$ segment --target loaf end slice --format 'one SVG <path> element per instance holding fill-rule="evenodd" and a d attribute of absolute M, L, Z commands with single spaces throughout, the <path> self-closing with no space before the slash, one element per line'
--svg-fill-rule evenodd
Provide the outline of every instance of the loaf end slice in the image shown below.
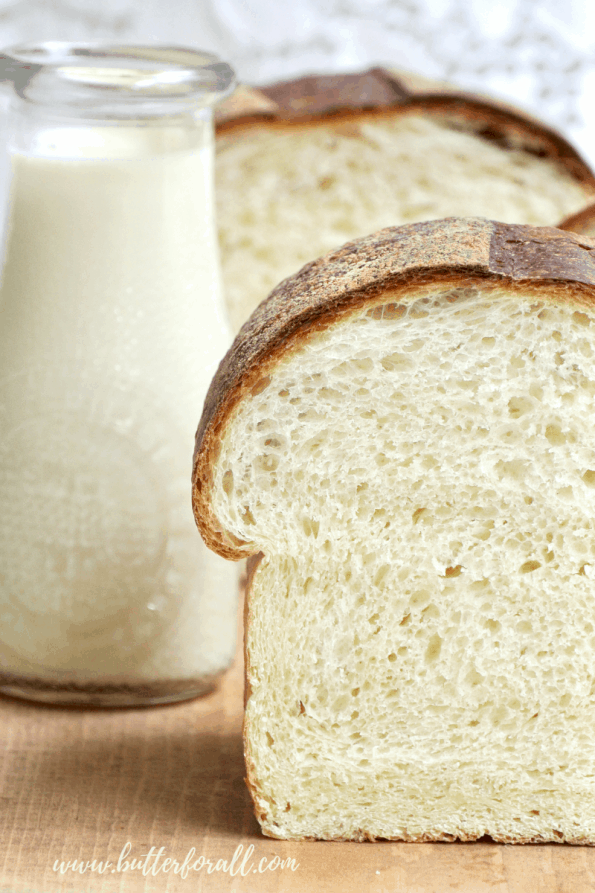
<path fill-rule="evenodd" d="M 253 572 L 247 604 L 245 745 L 248 780 L 263 833 L 280 838 L 441 840 L 556 841 L 595 843 L 595 620 L 595 289 L 594 242 L 556 230 L 497 224 L 486 220 L 452 219 L 388 230 L 347 246 L 310 265 L 275 291 L 244 327 L 212 385 L 197 437 L 194 498 L 197 521 L 208 544 L 229 557 L 264 553 Z"/>

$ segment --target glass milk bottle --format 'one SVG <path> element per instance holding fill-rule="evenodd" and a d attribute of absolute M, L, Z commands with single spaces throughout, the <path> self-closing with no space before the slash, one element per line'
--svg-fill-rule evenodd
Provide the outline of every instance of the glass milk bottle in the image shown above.
<path fill-rule="evenodd" d="M 194 433 L 209 382 L 231 339 L 221 296 L 213 208 L 212 105 L 232 88 L 232 69 L 208 54 L 183 49 L 49 43 L 10 50 L 3 56 L 4 76 L 15 85 L 9 123 L 10 177 L 5 252 L 0 299 L 0 692 L 47 702 L 110 705 L 152 704 L 192 697 L 211 688 L 234 654 L 238 581 L 237 567 L 207 551 L 196 530 L 191 511 L 190 480 Z"/>

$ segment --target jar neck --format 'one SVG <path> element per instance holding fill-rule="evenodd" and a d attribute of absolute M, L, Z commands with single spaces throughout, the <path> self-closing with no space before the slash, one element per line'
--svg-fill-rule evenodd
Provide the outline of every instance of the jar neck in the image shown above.
<path fill-rule="evenodd" d="M 128 117 L 108 118 L 89 117 L 82 114 L 71 116 L 60 114 L 52 107 L 32 104 L 13 96 L 7 120 L 7 145 L 10 152 L 48 158 L 77 159 L 130 159 L 181 151 L 212 151 L 213 141 L 212 109 L 207 107 L 193 110 L 185 114 L 154 116 L 147 118 Z"/>
<path fill-rule="evenodd" d="M 181 48 L 115 45 L 100 42 L 81 45 L 66 43 L 51 42 L 12 48 L 0 55 L 0 78 L 11 82 L 18 100 L 31 116 L 42 115 L 57 122 L 97 121 L 103 123 L 120 121 L 149 123 L 154 120 L 177 119 L 196 115 L 198 111 L 209 108 L 230 92 L 235 83 L 232 69 L 212 54 Z"/>

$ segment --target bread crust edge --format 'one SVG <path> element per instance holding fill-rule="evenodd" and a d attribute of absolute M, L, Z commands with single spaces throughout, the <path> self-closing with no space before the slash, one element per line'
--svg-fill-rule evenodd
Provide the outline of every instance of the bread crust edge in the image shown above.
<path fill-rule="evenodd" d="M 571 215 L 558 224 L 559 228 L 566 231 L 574 232 L 581 235 L 586 235 L 592 238 L 591 233 L 595 234 L 595 202 L 575 214 Z"/>

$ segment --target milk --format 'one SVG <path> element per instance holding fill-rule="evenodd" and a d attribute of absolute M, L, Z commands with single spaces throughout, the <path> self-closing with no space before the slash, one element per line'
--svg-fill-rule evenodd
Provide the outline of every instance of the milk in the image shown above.
<path fill-rule="evenodd" d="M 190 129 L 168 125 L 67 127 L 43 130 L 30 154 L 14 152 L 6 254 L 0 298 L 0 686 L 17 679 L 125 685 L 141 680 L 201 680 L 223 669 L 232 658 L 235 636 L 236 566 L 207 551 L 196 530 L 190 505 L 190 479 L 194 434 L 210 380 L 231 339 L 220 296 L 217 248 L 212 216 L 211 128 L 205 123 Z"/>

